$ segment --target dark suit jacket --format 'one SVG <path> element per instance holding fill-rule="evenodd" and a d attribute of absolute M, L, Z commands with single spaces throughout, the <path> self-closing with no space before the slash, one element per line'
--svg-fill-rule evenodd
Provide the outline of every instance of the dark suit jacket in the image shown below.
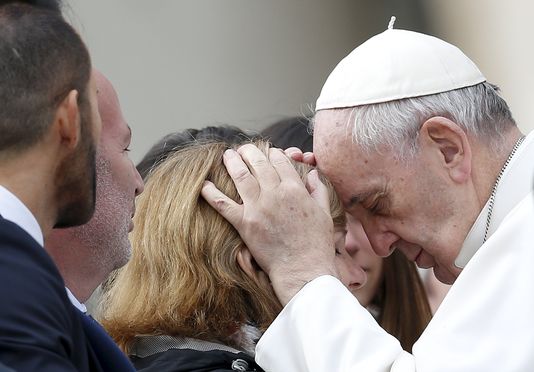
<path fill-rule="evenodd" d="M 55 265 L 44 249 L 33 238 L 17 225 L 0 217 L 0 363 L 17 371 L 103 371 L 94 349 L 87 340 L 79 312 L 70 302 L 66 294 L 64 283 Z"/>

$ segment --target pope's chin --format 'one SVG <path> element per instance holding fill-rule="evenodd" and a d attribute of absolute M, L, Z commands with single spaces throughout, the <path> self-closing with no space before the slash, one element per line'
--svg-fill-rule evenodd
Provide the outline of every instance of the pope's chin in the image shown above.
<path fill-rule="evenodd" d="M 437 279 L 441 282 L 450 285 L 454 283 L 457 277 L 452 273 L 448 270 L 439 265 L 436 264 L 433 268 L 434 274 Z"/>
<path fill-rule="evenodd" d="M 414 259 L 414 261 L 419 268 L 426 269 L 433 267 L 435 264 L 435 262 L 432 256 L 425 251 L 425 250 L 421 249 L 419 253 Z"/>

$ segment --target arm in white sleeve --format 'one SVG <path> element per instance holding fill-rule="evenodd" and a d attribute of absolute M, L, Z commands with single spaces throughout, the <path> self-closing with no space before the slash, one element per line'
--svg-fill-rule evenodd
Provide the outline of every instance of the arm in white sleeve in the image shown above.
<path fill-rule="evenodd" d="M 390 371 L 415 371 L 414 360 L 412 355 L 403 351 L 398 340 L 384 331 L 339 280 L 331 276 L 321 276 L 307 284 L 287 305 L 261 338 L 256 348 L 256 362 L 268 372 L 307 371 L 320 372 L 363 371 L 367 372 Z"/>

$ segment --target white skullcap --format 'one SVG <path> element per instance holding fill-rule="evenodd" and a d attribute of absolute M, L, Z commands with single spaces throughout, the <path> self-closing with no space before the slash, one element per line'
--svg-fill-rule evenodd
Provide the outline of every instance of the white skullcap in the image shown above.
<path fill-rule="evenodd" d="M 359 46 L 340 62 L 332 72 L 323 87 L 316 104 L 316 110 L 350 107 L 434 94 L 475 85 L 487 81 L 475 64 L 458 48 L 435 37 L 415 32 L 391 28 L 395 19 L 393 17 L 387 30 L 371 38 Z"/>

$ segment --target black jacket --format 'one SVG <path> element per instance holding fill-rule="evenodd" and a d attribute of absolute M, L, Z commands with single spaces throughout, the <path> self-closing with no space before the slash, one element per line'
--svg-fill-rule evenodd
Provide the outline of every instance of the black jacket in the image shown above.
<path fill-rule="evenodd" d="M 109 353 L 103 355 L 97 351 L 88 336 L 82 313 L 73 306 L 67 296 L 64 283 L 60 274 L 52 260 L 41 245 L 34 240 L 24 229 L 0 216 L 0 364 L 20 372 L 27 371 L 51 371 L 55 372 L 70 371 L 94 371 L 117 370 L 110 367 Z"/>

